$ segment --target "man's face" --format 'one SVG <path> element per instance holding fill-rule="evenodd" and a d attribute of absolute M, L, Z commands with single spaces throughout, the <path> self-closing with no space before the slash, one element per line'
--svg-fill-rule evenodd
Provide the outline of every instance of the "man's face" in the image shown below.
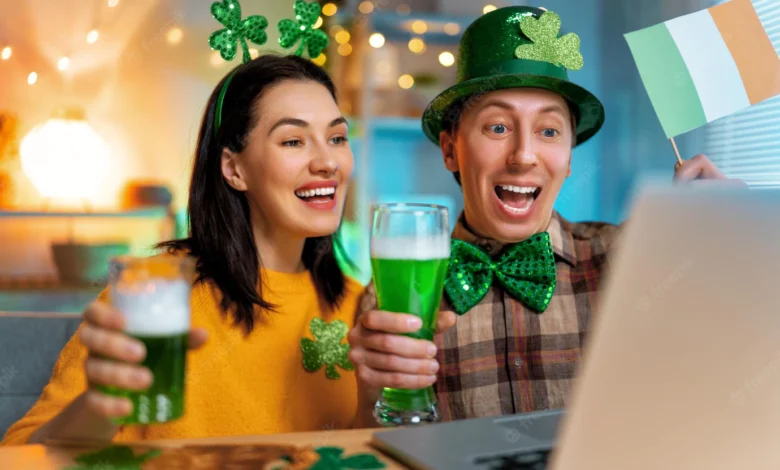
<path fill-rule="evenodd" d="M 557 94 L 541 89 L 524 88 L 494 91 L 468 103 L 462 112 L 457 131 L 452 135 L 445 131 L 441 133 L 440 139 L 445 165 L 451 172 L 460 171 L 465 217 L 470 228 L 479 235 L 505 243 L 519 242 L 547 229 L 555 201 L 563 183 L 570 173 L 570 161 L 574 138 L 570 111 L 565 100 Z"/>

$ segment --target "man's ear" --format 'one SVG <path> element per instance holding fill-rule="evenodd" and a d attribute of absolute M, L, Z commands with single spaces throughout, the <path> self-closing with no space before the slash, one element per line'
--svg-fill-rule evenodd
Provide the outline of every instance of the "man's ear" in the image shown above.
<path fill-rule="evenodd" d="M 457 157 L 455 151 L 455 138 L 446 131 L 441 131 L 439 136 L 440 146 L 445 166 L 450 172 L 460 172 Z"/>
<path fill-rule="evenodd" d="M 221 171 L 224 179 L 231 187 L 239 191 L 247 191 L 247 186 L 243 175 L 243 171 L 239 159 L 239 155 L 224 147 L 221 157 Z"/>

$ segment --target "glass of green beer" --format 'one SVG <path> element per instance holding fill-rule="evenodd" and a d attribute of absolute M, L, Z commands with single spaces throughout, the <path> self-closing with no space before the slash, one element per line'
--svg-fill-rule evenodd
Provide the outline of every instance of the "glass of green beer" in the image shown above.
<path fill-rule="evenodd" d="M 109 270 L 109 290 L 111 305 L 125 317 L 125 333 L 143 342 L 147 353 L 142 365 L 148 368 L 154 377 L 151 387 L 144 391 L 132 391 L 109 387 L 102 387 L 102 391 L 110 395 L 129 398 L 134 406 L 131 415 L 114 420 L 118 424 L 142 424 L 170 422 L 184 415 L 186 357 L 190 324 L 190 295 L 195 263 L 191 257 L 165 255 L 150 258 L 120 257 L 111 260 Z"/>
<path fill-rule="evenodd" d="M 433 340 L 437 317 L 450 256 L 450 233 L 448 209 L 442 206 L 421 204 L 396 203 L 373 205 L 371 211 L 371 228 L 370 249 L 373 279 L 380 310 L 417 315 L 423 320 L 421 329 L 406 336 L 428 340 Z M 379 423 L 386 426 L 404 426 L 439 421 L 439 412 L 433 387 L 416 390 L 385 388 L 374 409 L 374 415 Z"/>

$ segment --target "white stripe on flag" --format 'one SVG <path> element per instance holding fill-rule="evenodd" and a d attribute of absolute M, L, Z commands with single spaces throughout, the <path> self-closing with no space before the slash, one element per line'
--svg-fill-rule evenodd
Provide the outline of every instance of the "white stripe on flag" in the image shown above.
<path fill-rule="evenodd" d="M 699 96 L 708 123 L 750 106 L 750 102 L 736 64 L 708 9 L 673 19 L 665 23 L 689 71 Z"/>

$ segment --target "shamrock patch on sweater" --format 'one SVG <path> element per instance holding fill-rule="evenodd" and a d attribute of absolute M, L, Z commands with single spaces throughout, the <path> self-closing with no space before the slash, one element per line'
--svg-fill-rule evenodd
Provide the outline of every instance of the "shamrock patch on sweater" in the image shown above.
<path fill-rule="evenodd" d="M 309 328 L 315 340 L 305 338 L 301 338 L 301 346 L 303 353 L 303 366 L 309 372 L 316 372 L 324 366 L 327 379 L 339 379 L 340 375 L 336 368 L 337 365 L 344 370 L 354 370 L 354 366 L 347 357 L 351 346 L 347 343 L 342 343 L 348 331 L 348 326 L 341 320 L 333 320 L 329 324 L 320 318 L 315 318 L 311 320 Z"/>

